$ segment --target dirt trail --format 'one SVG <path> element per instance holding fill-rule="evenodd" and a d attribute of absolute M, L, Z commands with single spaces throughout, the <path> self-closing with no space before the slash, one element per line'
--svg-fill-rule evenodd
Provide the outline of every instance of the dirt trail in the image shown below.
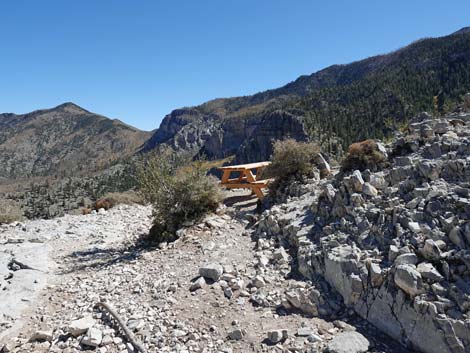
<path fill-rule="evenodd" d="M 24 227 L 3 228 L 2 239 L 39 237 L 52 250 L 46 255 L 52 268 L 45 278 L 48 286 L 37 289 L 38 297 L 28 302 L 29 306 L 20 317 L 11 319 L 10 324 L 16 323 L 15 330 L 3 331 L 8 333 L 8 349 L 13 352 L 74 352 L 90 350 L 101 352 L 132 352 L 133 348 L 107 315 L 94 310 L 93 306 L 100 301 L 105 301 L 111 305 L 151 352 L 281 352 L 285 351 L 310 352 L 321 351 L 329 341 L 341 332 L 359 330 L 370 340 L 370 352 L 400 352 L 404 351 L 361 321 L 348 317 L 355 327 L 338 320 L 325 320 L 279 310 L 280 299 L 288 288 L 302 288 L 306 283 L 291 278 L 289 260 L 273 262 L 272 257 L 276 250 L 271 245 L 253 241 L 251 227 L 256 200 L 245 193 L 229 193 L 224 211 L 188 228 L 177 242 L 157 248 L 139 242 L 140 237 L 149 230 L 151 209 L 140 206 L 120 206 L 107 212 L 84 216 L 66 216 L 55 220 L 27 222 Z M 199 269 L 208 264 L 223 265 L 224 273 L 217 282 L 204 284 L 201 289 L 190 291 L 191 287 L 199 276 Z M 74 320 L 91 316 L 93 330 L 73 336 L 69 333 Z M 288 338 L 276 344 L 268 340 L 268 331 L 287 330 Z M 28 342 L 38 331 L 47 334 L 45 341 Z M 263 256 L 271 260 L 266 265 L 260 266 Z M 257 297 L 258 303 L 253 304 L 253 296 Z"/>

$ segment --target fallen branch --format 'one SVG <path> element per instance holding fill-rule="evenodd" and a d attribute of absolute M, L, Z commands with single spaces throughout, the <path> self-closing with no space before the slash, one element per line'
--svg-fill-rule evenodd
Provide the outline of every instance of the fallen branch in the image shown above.
<path fill-rule="evenodd" d="M 17 265 L 21 270 L 32 270 L 41 272 L 45 272 L 44 271 L 34 268 L 13 258 L 13 259 L 10 260 L 9 264 L 8 262 L 8 267 L 10 270 L 13 265 Z"/>
<path fill-rule="evenodd" d="M 124 333 L 128 340 L 134 347 L 137 351 L 143 353 L 147 353 L 147 352 L 141 343 L 136 339 L 134 335 L 127 327 L 119 315 L 115 312 L 113 308 L 108 305 L 107 303 L 99 302 L 95 305 L 95 308 L 101 308 L 108 312 L 117 322 Z"/>

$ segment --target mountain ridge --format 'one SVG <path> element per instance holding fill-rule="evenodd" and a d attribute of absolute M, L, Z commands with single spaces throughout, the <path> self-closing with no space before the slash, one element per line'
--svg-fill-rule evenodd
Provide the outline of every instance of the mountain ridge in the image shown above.
<path fill-rule="evenodd" d="M 178 108 L 166 115 L 158 128 L 150 132 L 142 131 L 124 122 L 91 112 L 72 102 L 65 102 L 53 108 L 36 110 L 27 114 L 0 113 L 0 162 L 7 166 L 0 174 L 0 178 L 17 178 L 73 173 L 78 169 L 76 164 L 84 163 L 83 169 L 97 170 L 140 151 L 147 152 L 161 145 L 168 145 L 177 150 L 185 150 L 214 159 L 235 155 L 238 162 L 248 162 L 270 158 L 272 139 L 291 137 L 301 140 L 311 139 L 317 141 L 327 153 L 340 156 L 349 143 L 366 138 L 382 138 L 419 111 L 433 109 L 433 97 L 442 91 L 449 107 L 465 92 L 470 90 L 470 27 L 465 27 L 449 35 L 435 38 L 425 38 L 386 54 L 382 54 L 345 64 L 335 64 L 308 75 L 302 75 L 283 86 L 246 96 L 213 99 L 197 106 Z M 78 163 L 71 162 L 71 156 L 76 156 Z M 447 77 L 446 69 L 455 75 Z"/>
<path fill-rule="evenodd" d="M 466 27 L 454 33 L 436 38 L 425 38 L 386 54 L 382 54 L 345 64 L 335 64 L 308 75 L 303 75 L 281 87 L 246 96 L 214 99 L 197 106 L 176 109 L 164 117 L 160 126 L 145 145 L 143 150 L 150 150 L 163 143 L 178 149 L 200 150 L 211 158 L 222 158 L 235 153 L 239 162 L 250 162 L 257 158 L 268 159 L 271 149 L 266 149 L 266 154 L 260 155 L 253 149 L 260 144 L 271 144 L 270 138 L 254 143 L 257 133 L 271 113 L 282 110 L 291 115 L 293 120 L 305 122 L 305 131 L 300 136 L 308 135 L 316 140 L 330 153 L 341 155 L 350 143 L 361 139 L 385 137 L 420 111 L 434 109 L 433 97 L 439 95 L 448 109 L 460 99 L 463 94 L 470 90 L 470 33 Z M 297 127 L 295 132 L 286 130 L 283 138 L 298 133 Z M 237 118 L 239 127 L 227 120 Z M 229 141 L 236 141 L 237 145 L 227 143 L 227 135 Z M 278 125 L 270 123 L 273 129 L 277 129 Z M 271 136 L 279 136 L 272 130 Z M 211 127 L 203 121 L 210 121 Z M 235 135 L 230 129 L 238 131 Z M 267 137 L 271 134 L 263 131 Z M 251 144 L 253 148 L 245 148 Z M 461 81 L 456 85 L 455 80 Z"/>
<path fill-rule="evenodd" d="M 91 171 L 99 170 L 112 163 L 136 153 L 150 136 L 151 132 L 142 131 L 116 119 L 110 119 L 102 115 L 93 113 L 71 102 L 67 102 L 48 109 L 41 109 L 25 114 L 18 114 L 8 113 L 0 114 L 0 163 L 6 167 L 0 172 L 0 177 L 7 179 L 14 179 L 41 176 L 87 174 Z"/>

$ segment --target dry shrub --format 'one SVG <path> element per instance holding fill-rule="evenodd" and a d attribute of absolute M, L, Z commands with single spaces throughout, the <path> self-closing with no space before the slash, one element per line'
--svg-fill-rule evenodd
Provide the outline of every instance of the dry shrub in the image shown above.
<path fill-rule="evenodd" d="M 138 168 L 138 180 L 141 192 L 145 199 L 153 204 L 153 226 L 150 232 L 150 238 L 157 242 L 163 242 L 174 241 L 177 237 L 175 232 L 186 223 L 196 221 L 209 212 L 215 211 L 222 199 L 222 194 L 216 178 L 206 175 L 206 170 L 201 162 L 191 162 L 189 159 L 176 154 L 170 150 L 165 150 L 159 154 L 155 154 Z"/>
<path fill-rule="evenodd" d="M 351 144 L 348 149 L 347 157 L 342 161 L 342 169 L 345 171 L 358 170 L 362 171 L 366 169 L 376 170 L 386 161 L 387 157 L 384 152 L 380 151 L 378 143 L 375 141 L 371 139 Z"/>
<path fill-rule="evenodd" d="M 23 212 L 18 202 L 13 200 L 5 199 L 0 199 L 0 224 L 11 223 L 16 221 L 20 221 L 24 218 Z"/>
<path fill-rule="evenodd" d="M 82 208 L 81 210 L 81 214 L 84 215 L 86 215 L 91 214 L 92 210 L 91 208 Z"/>
<path fill-rule="evenodd" d="M 113 205 L 123 204 L 127 205 L 138 204 L 144 204 L 144 200 L 142 196 L 142 195 L 135 191 L 131 190 L 123 192 L 112 192 L 108 193 L 103 196 L 104 199 L 107 199 L 112 201 Z"/>
<path fill-rule="evenodd" d="M 266 169 L 263 175 L 270 178 L 275 178 L 274 182 L 270 184 L 270 190 L 276 190 L 280 188 L 283 181 L 292 180 L 302 180 L 306 177 L 311 176 L 314 170 L 315 158 L 320 150 L 317 144 L 306 142 L 299 142 L 293 139 L 277 140 L 273 146 L 273 154 L 271 158 L 272 162 Z"/>
<path fill-rule="evenodd" d="M 94 203 L 94 209 L 98 211 L 98 210 L 102 208 L 106 210 L 108 210 L 114 206 L 115 204 L 113 200 L 106 198 L 101 198 Z"/>

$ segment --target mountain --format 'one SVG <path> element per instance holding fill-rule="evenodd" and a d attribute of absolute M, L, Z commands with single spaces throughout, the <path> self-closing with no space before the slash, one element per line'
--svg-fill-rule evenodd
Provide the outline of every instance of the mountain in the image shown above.
<path fill-rule="evenodd" d="M 288 136 L 300 139 L 314 139 L 333 155 L 341 155 L 350 143 L 367 138 L 383 138 L 389 136 L 396 129 L 405 126 L 410 118 L 417 113 L 425 110 L 440 114 L 451 109 L 470 88 L 470 31 L 467 27 L 445 37 L 422 39 L 391 53 L 372 57 L 345 65 L 334 65 L 312 74 L 303 76 L 282 87 L 248 96 L 213 100 L 198 106 L 175 110 L 165 117 L 160 127 L 144 146 L 144 150 L 150 150 L 163 143 L 178 149 L 191 150 L 215 159 L 235 154 L 238 161 L 245 162 L 266 159 L 271 155 L 271 140 Z"/>
<path fill-rule="evenodd" d="M 26 114 L 19 115 L 8 113 L 0 115 L 0 179 L 20 179 L 41 176 L 68 176 L 86 175 L 103 168 L 135 153 L 151 135 L 151 133 L 138 130 L 125 124 L 118 120 L 112 120 L 103 116 L 92 113 L 72 103 L 66 103 L 51 109 L 39 110 Z"/>

